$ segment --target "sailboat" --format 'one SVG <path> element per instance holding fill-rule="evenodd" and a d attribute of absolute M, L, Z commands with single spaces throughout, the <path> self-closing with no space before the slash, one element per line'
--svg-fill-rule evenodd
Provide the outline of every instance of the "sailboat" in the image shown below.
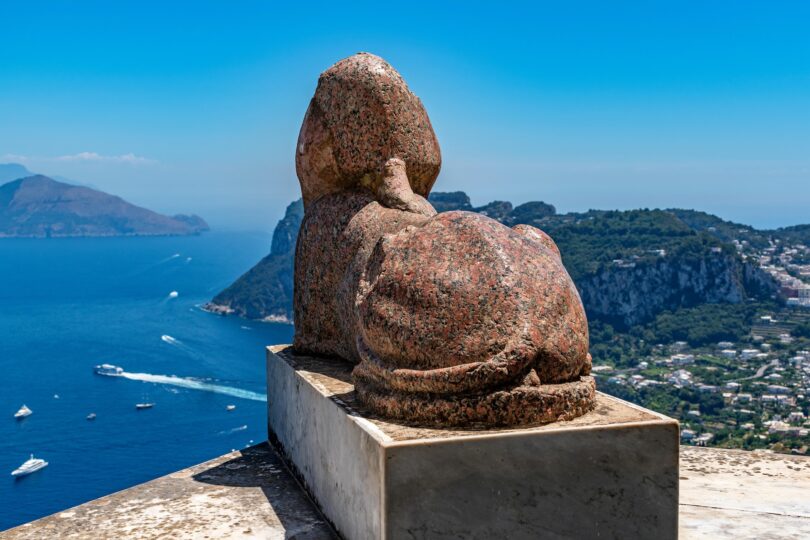
<path fill-rule="evenodd" d="M 31 415 L 33 411 L 24 404 L 23 404 L 21 408 L 14 414 L 14 418 L 19 420 Z"/>
<path fill-rule="evenodd" d="M 31 454 L 29 459 L 22 464 L 18 468 L 11 472 L 11 476 L 18 477 L 25 476 L 37 471 L 47 466 L 49 464 L 45 460 L 36 458 Z"/>

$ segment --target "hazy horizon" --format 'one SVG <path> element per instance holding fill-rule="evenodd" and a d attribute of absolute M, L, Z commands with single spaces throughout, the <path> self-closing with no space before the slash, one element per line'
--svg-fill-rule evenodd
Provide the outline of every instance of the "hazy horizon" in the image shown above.
<path fill-rule="evenodd" d="M 477 206 L 498 199 L 518 204 L 538 199 L 555 205 L 560 212 L 594 209 L 692 208 L 763 229 L 810 222 L 810 42 L 806 29 L 810 5 L 798 3 L 776 5 L 690 2 L 654 8 L 642 3 L 619 6 L 588 2 L 492 9 L 470 4 L 459 7 L 413 3 L 408 11 L 374 3 L 350 7 L 331 4 L 277 7 L 251 2 L 240 3 L 238 10 L 205 1 L 186 8 L 153 2 L 88 3 L 52 2 L 47 10 L 23 3 L 5 7 L 7 26 L 0 39 L 0 163 L 19 162 L 34 172 L 69 178 L 163 213 L 198 213 L 216 229 L 272 230 L 288 203 L 300 196 L 293 160 L 298 129 L 320 72 L 342 58 L 361 50 L 379 54 L 399 70 L 426 106 L 443 150 L 443 169 L 433 191 L 465 191 Z"/>

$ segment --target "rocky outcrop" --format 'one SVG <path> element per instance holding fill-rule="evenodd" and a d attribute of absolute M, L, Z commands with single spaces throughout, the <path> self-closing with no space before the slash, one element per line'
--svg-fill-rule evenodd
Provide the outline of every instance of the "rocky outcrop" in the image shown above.
<path fill-rule="evenodd" d="M 271 248 L 271 255 L 286 255 L 294 252 L 300 227 L 304 214 L 303 201 L 300 199 L 290 204 L 286 209 L 284 218 L 279 221 L 273 233 Z"/>
<path fill-rule="evenodd" d="M 291 323 L 293 318 L 293 273 L 295 245 L 303 216 L 303 203 L 300 199 L 288 205 L 283 219 L 277 224 L 273 237 L 270 254 L 263 259 L 226 289 L 213 298 L 204 308 L 209 311 L 223 315 L 234 314 L 245 318 L 278 322 Z"/>
<path fill-rule="evenodd" d="M 691 259 L 675 256 L 663 257 L 658 260 L 633 264 L 614 264 L 604 267 L 595 274 L 578 280 L 577 285 L 589 316 L 609 322 L 621 328 L 649 321 L 661 311 L 693 306 L 703 303 L 738 303 L 744 301 L 748 296 L 745 286 L 743 263 L 734 254 L 709 252 L 699 259 Z"/>

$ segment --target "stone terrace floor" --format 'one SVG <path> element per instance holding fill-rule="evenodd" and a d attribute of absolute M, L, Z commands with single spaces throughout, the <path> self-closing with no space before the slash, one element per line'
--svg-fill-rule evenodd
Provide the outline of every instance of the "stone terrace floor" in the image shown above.
<path fill-rule="evenodd" d="M 331 529 L 286 469 L 277 454 L 265 443 L 238 452 L 234 452 L 204 463 L 61 512 L 1 533 L 2 539 L 83 538 L 255 538 L 304 540 L 334 538 Z M 682 447 L 680 469 L 680 538 L 755 538 L 759 539 L 810 538 L 810 458 L 755 452 Z"/>

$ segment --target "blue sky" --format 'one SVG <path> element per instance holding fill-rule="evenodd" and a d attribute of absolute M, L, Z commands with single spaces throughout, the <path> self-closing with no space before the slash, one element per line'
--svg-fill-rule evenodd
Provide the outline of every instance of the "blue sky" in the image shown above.
<path fill-rule="evenodd" d="M 217 228 L 270 230 L 299 190 L 294 170 L 294 149 L 298 130 L 319 73 L 341 58 L 362 50 L 383 56 L 400 71 L 427 108 L 443 150 L 443 169 L 434 190 L 465 190 L 477 205 L 497 198 L 515 203 L 542 199 L 567 212 L 593 208 L 690 207 L 766 228 L 810 221 L 810 2 L 539 2 L 520 4 L 453 2 L 303 3 L 278 7 L 269 2 L 33 2 L 0 3 L 0 162 L 20 161 L 31 170 L 73 178 L 162 212 L 199 212 Z"/>

